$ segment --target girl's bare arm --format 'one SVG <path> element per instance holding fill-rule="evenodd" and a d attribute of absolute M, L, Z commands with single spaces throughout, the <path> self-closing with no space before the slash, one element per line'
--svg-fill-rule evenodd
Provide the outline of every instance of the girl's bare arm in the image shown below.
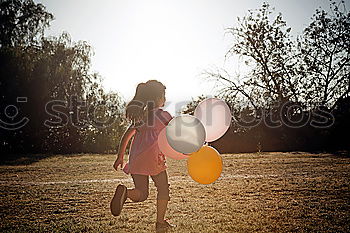
<path fill-rule="evenodd" d="M 113 165 L 114 169 L 117 170 L 119 165 L 122 169 L 123 167 L 123 162 L 125 151 L 129 141 L 135 133 L 136 131 L 136 129 L 130 126 L 129 127 L 125 132 L 119 145 L 117 158 L 116 159 Z"/>
<path fill-rule="evenodd" d="M 118 152 L 118 158 L 123 159 L 125 154 L 126 148 L 130 139 L 133 137 L 136 132 L 136 129 L 131 126 L 129 126 L 122 137 L 122 139 L 119 145 Z"/>

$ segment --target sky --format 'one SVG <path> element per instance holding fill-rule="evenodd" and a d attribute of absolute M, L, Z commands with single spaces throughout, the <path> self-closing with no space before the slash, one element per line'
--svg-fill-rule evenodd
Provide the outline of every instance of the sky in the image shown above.
<path fill-rule="evenodd" d="M 212 97 L 215 93 L 214 83 L 210 83 L 204 80 L 203 71 L 219 68 L 224 68 L 232 72 L 241 72 L 242 66 L 237 59 L 225 60 L 225 55 L 232 44 L 232 37 L 225 33 L 225 28 L 237 26 L 237 18 L 246 15 L 248 10 L 260 8 L 263 2 L 259 0 L 247 0 L 243 1 L 231 0 L 87 0 L 34 0 L 45 5 L 48 11 L 54 14 L 55 18 L 50 27 L 46 32 L 47 36 L 58 36 L 64 31 L 69 33 L 74 41 L 85 40 L 93 47 L 94 55 L 92 59 L 92 71 L 97 72 L 102 76 L 105 89 L 119 92 L 125 101 L 129 101 L 133 97 L 137 84 L 154 78 L 165 84 L 167 101 L 165 109 L 173 114 L 188 101 L 202 94 Z M 329 6 L 328 0 L 272 0 L 268 2 L 277 12 L 281 12 L 288 26 L 292 28 L 292 35 L 298 35 L 307 26 L 315 9 L 321 6 L 327 10 Z"/>

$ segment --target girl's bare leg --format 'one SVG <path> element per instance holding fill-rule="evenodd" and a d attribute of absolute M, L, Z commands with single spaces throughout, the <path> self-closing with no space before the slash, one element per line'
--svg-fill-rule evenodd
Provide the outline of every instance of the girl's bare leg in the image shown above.
<path fill-rule="evenodd" d="M 127 197 L 131 199 L 131 200 L 135 202 L 140 200 L 140 196 L 141 194 L 139 190 L 137 189 L 128 189 L 127 192 Z"/>
<path fill-rule="evenodd" d="M 157 200 L 157 222 L 162 223 L 166 222 L 165 221 L 164 219 L 167 208 L 168 200 Z"/>

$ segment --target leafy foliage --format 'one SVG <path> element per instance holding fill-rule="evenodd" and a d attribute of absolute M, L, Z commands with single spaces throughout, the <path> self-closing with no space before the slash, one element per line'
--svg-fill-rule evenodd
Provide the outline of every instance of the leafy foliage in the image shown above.
<path fill-rule="evenodd" d="M 10 153 L 21 152 L 41 152 L 62 153 L 85 152 L 102 152 L 113 151 L 124 129 L 122 109 L 124 103 L 117 93 L 106 93 L 103 89 L 100 76 L 96 73 L 90 73 L 92 49 L 85 41 L 73 42 L 68 33 L 64 33 L 58 37 L 51 37 L 47 38 L 43 36 L 44 29 L 48 26 L 52 17 L 41 4 L 36 4 L 32 1 L 18 1 L 2 1 L 1 6 L 1 25 L 2 29 L 0 33 L 1 42 L 0 53 L 0 93 L 1 109 L 5 109 L 0 115 L 0 119 L 7 124 L 16 123 L 20 117 L 26 117 L 30 120 L 26 125 L 15 130 L 11 130 L 1 127 L 1 135 L 0 139 L 2 151 Z M 6 112 L 6 106 L 15 106 L 19 108 L 18 116 Z M 26 97 L 27 103 L 16 103 L 17 97 Z"/>
<path fill-rule="evenodd" d="M 337 101 L 350 93 L 350 12 L 346 11 L 344 1 L 339 5 L 335 2 L 331 2 L 331 12 L 327 12 L 322 9 L 317 9 L 309 26 L 304 30 L 304 34 L 299 38 L 298 43 L 303 63 L 302 64 L 303 69 L 300 70 L 300 74 L 308 78 L 304 83 L 304 100 L 308 102 L 312 105 L 321 105 L 334 108 Z"/>
<path fill-rule="evenodd" d="M 37 4 L 30 0 L 21 0 L 23 1 L 15 0 L 12 1 L 6 0 L 0 2 L 0 47 L 10 47 L 28 45 L 35 43 L 39 39 L 43 36 L 45 28 L 49 26 L 52 19 L 53 19 L 53 15 L 45 10 L 45 7 L 41 4 Z"/>
<path fill-rule="evenodd" d="M 248 11 L 248 15 L 238 19 L 238 26 L 227 29 L 227 33 L 233 37 L 232 45 L 226 54 L 226 58 L 233 56 L 239 58 L 240 62 L 246 65 L 248 72 L 232 75 L 224 69 L 218 69 L 214 71 L 206 71 L 205 76 L 210 81 L 214 81 L 219 87 L 218 96 L 226 101 L 230 106 L 235 120 L 230 132 L 225 136 L 226 140 L 220 140 L 216 143 L 219 148 L 223 148 L 222 144 L 231 144 L 231 140 L 238 140 L 243 144 L 250 144 L 244 151 L 265 150 L 313 150 L 323 148 L 349 148 L 350 144 L 339 139 L 338 131 L 342 128 L 349 130 L 349 125 L 345 119 L 349 112 L 343 108 L 348 105 L 350 89 L 350 13 L 346 10 L 344 2 L 337 3 L 330 0 L 331 12 L 327 12 L 322 9 L 317 9 L 313 16 L 312 22 L 296 40 L 291 35 L 291 30 L 283 19 L 281 13 L 275 14 L 269 3 L 263 3 L 260 9 Z M 194 110 L 197 102 L 193 100 L 187 107 Z M 235 150 L 231 148 L 227 152 Z"/>

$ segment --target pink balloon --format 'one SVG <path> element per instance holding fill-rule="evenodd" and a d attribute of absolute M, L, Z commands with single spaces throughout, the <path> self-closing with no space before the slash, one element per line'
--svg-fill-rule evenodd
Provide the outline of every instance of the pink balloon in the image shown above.
<path fill-rule="evenodd" d="M 166 156 L 173 159 L 177 160 L 186 159 L 190 157 L 186 155 L 176 151 L 170 146 L 167 140 L 166 133 L 166 127 L 164 127 L 161 131 L 158 136 L 158 145 L 161 152 Z"/>
<path fill-rule="evenodd" d="M 204 126 L 206 131 L 206 142 L 211 142 L 216 140 L 223 136 L 230 127 L 232 117 L 230 109 L 228 105 L 223 100 L 216 98 L 207 98 L 200 103 L 195 109 L 194 116 L 200 120 Z"/>

